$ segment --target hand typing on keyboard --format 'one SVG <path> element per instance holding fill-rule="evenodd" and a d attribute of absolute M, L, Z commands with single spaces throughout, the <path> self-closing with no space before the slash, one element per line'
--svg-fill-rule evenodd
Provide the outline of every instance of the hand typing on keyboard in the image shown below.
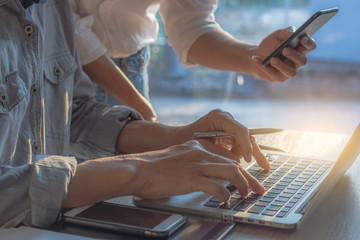
<path fill-rule="evenodd" d="M 227 188 L 232 194 L 230 200 L 224 203 L 214 197 L 207 201 L 204 206 L 215 208 L 221 208 L 236 211 L 275 217 L 281 218 L 285 216 L 299 201 L 327 170 L 334 163 L 317 160 L 303 159 L 295 157 L 294 158 L 278 156 L 274 157 L 268 154 L 268 156 L 273 168 L 269 171 L 265 171 L 258 166 L 254 165 L 248 170 L 260 183 L 262 183 L 266 190 L 266 194 L 259 194 L 251 191 L 248 197 L 242 197 L 233 185 L 229 184 Z"/>

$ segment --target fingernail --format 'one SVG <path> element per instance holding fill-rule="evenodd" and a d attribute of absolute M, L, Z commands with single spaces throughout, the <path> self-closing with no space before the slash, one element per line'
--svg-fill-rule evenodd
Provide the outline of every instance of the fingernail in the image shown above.
<path fill-rule="evenodd" d="M 284 48 L 283 53 L 283 54 L 287 56 L 291 54 L 292 52 L 293 51 L 289 48 Z"/>
<path fill-rule="evenodd" d="M 266 192 L 266 188 L 262 185 L 261 184 L 262 189 L 261 194 L 264 194 Z"/>
<path fill-rule="evenodd" d="M 245 161 L 249 163 L 250 161 L 251 163 L 252 158 L 252 154 L 250 153 L 246 154 L 244 157 Z"/>
<path fill-rule="evenodd" d="M 260 57 L 256 55 L 253 55 L 252 58 L 252 60 L 258 63 L 261 61 Z"/>
<path fill-rule="evenodd" d="M 293 33 L 294 31 L 295 33 L 296 29 L 294 26 L 292 26 L 288 28 L 288 31 Z"/>
<path fill-rule="evenodd" d="M 279 64 L 280 60 L 277 58 L 272 58 L 271 60 L 271 64 L 274 65 L 275 65 Z"/>
<path fill-rule="evenodd" d="M 303 43 L 305 44 L 309 42 L 309 37 L 305 36 L 304 36 L 302 40 Z"/>

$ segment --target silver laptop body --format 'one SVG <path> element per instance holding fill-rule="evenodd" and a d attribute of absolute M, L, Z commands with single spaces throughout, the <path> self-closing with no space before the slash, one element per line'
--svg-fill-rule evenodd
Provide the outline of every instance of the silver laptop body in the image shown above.
<path fill-rule="evenodd" d="M 273 168 L 268 172 L 263 171 L 255 162 L 246 169 L 259 180 L 267 190 L 264 195 L 260 195 L 250 192 L 248 198 L 244 199 L 239 196 L 235 187 L 228 183 L 223 183 L 232 194 L 231 200 L 227 203 L 222 203 L 215 198 L 205 193 L 199 192 L 157 200 L 147 200 L 134 197 L 134 204 L 140 206 L 205 216 L 222 219 L 223 222 L 242 222 L 280 228 L 290 229 L 294 228 L 309 215 L 325 198 L 339 180 L 356 159 L 360 152 L 360 125 L 359 125 L 344 149 L 340 156 L 336 161 L 320 159 L 300 157 L 282 153 L 268 151 L 264 151 Z"/>

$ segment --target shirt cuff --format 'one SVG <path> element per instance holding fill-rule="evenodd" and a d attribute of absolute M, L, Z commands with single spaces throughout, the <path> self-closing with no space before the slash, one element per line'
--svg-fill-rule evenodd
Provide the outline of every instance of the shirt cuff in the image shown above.
<path fill-rule="evenodd" d="M 117 153 L 116 147 L 118 136 L 120 132 L 127 122 L 133 120 L 142 120 L 143 118 L 140 113 L 130 107 L 117 105 L 107 109 L 104 114 L 101 115 L 97 121 L 93 129 L 89 135 L 89 140 L 87 144 L 89 148 L 89 153 L 95 157 L 99 154 L 107 156 L 112 156 Z M 93 150 L 95 154 L 91 154 L 91 150 Z"/>
<path fill-rule="evenodd" d="M 30 215 L 27 216 L 25 220 L 25 225 L 29 225 L 37 227 L 46 227 L 54 223 L 59 216 L 61 205 L 67 194 L 68 186 L 75 174 L 76 168 L 76 161 L 74 157 L 50 156 L 41 155 L 36 157 L 36 159 L 33 165 L 33 174 L 30 180 L 29 195 L 31 206 L 31 210 Z"/>
<path fill-rule="evenodd" d="M 182 41 L 176 40 L 175 39 L 169 40 L 169 44 L 174 47 L 175 52 L 176 52 L 179 57 L 180 63 L 181 63 L 183 67 L 193 67 L 199 65 L 194 63 L 193 63 L 188 60 L 188 54 L 189 50 L 193 44 L 199 37 L 208 32 L 212 31 L 216 29 L 221 29 L 221 27 L 216 23 L 212 23 L 202 28 L 197 31 L 194 31 L 186 33 L 187 37 Z"/>

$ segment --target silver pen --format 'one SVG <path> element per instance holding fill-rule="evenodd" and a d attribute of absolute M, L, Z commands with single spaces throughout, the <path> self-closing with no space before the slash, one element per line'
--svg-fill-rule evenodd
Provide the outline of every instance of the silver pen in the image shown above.
<path fill-rule="evenodd" d="M 225 132 L 217 131 L 215 132 L 195 132 L 194 135 L 194 139 L 200 139 L 219 138 L 225 138 L 232 137 L 234 136 L 230 134 Z M 273 128 L 252 128 L 254 129 L 249 129 L 249 134 L 252 135 L 268 134 L 273 133 L 284 131 L 283 129 Z M 279 148 L 271 147 L 269 146 L 259 145 L 259 148 L 264 150 L 268 150 L 281 152 L 285 152 L 285 151 Z"/>
<path fill-rule="evenodd" d="M 215 131 L 213 132 L 195 132 L 194 135 L 194 139 L 200 139 L 217 138 L 221 138 L 232 137 L 232 135 L 228 133 L 219 131 Z M 252 135 L 268 134 L 277 132 L 284 131 L 283 129 L 273 128 L 251 128 L 253 129 L 249 129 L 249 134 Z"/>

